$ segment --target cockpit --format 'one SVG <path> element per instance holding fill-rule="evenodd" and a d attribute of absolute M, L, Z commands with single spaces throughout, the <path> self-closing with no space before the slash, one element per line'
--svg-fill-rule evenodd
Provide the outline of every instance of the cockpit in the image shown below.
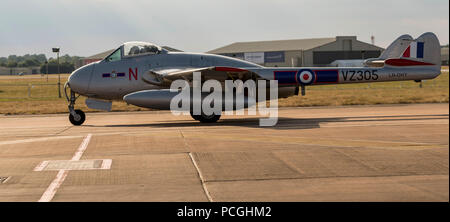
<path fill-rule="evenodd" d="M 133 56 L 147 54 L 159 54 L 161 51 L 161 47 L 155 45 L 150 43 L 142 42 L 128 42 L 123 45 L 124 51 L 124 56 Z"/>
<path fill-rule="evenodd" d="M 104 59 L 104 60 L 108 62 L 121 60 L 122 58 L 126 58 L 144 55 L 153 55 L 162 53 L 165 50 L 161 48 L 161 47 L 151 43 L 143 42 L 126 42 L 112 53 Z"/>

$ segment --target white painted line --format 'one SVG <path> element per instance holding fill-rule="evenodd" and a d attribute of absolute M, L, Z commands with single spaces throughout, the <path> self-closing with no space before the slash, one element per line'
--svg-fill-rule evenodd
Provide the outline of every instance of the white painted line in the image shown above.
<path fill-rule="evenodd" d="M 53 198 L 61 184 L 63 183 L 69 171 L 67 170 L 59 170 L 59 171 L 56 177 L 52 182 L 47 189 L 43 194 L 39 200 L 38 202 L 50 202 Z M 79 160 L 86 149 L 89 142 L 92 136 L 92 134 L 88 134 L 84 139 L 74 156 L 73 155 L 72 160 Z"/>
<path fill-rule="evenodd" d="M 101 168 L 99 169 L 110 169 L 112 164 L 112 159 L 104 159 L 102 162 Z"/>
<path fill-rule="evenodd" d="M 68 173 L 68 171 L 66 170 L 60 170 L 55 178 L 47 189 L 39 200 L 38 202 L 49 202 L 52 200 L 58 189 L 65 179 Z"/>
<path fill-rule="evenodd" d="M 195 167 L 199 175 L 202 185 L 202 186 L 207 197 L 210 202 L 213 202 L 213 200 L 204 182 L 204 180 L 201 172 L 191 152 L 189 152 L 189 156 Z"/>
<path fill-rule="evenodd" d="M 25 143 L 36 142 L 52 140 L 65 139 L 79 138 L 83 136 L 57 136 L 55 137 L 44 137 L 38 138 L 26 139 L 7 141 L 2 141 L 1 140 L 0 145 L 7 145 Z"/>
<path fill-rule="evenodd" d="M 88 143 L 89 143 L 92 136 L 92 134 L 88 134 L 84 139 L 83 141 L 80 145 L 77 151 L 74 155 L 71 160 L 80 160 L 80 159 L 87 147 Z"/>
<path fill-rule="evenodd" d="M 11 177 L 7 177 L 6 180 L 5 180 L 1 183 L 6 184 L 7 182 Z"/>
<path fill-rule="evenodd" d="M 50 161 L 43 161 L 33 169 L 35 170 L 33 171 L 43 171 L 47 166 L 49 162 Z"/>
<path fill-rule="evenodd" d="M 110 169 L 112 164 L 112 159 L 93 159 L 91 160 L 58 160 L 42 161 L 39 165 L 35 167 L 34 171 L 53 171 L 66 170 L 70 171 L 75 170 L 93 170 L 106 169 Z M 93 166 L 95 161 L 101 161 L 101 165 L 97 167 Z M 92 163 L 92 166 L 88 166 L 91 165 Z"/>

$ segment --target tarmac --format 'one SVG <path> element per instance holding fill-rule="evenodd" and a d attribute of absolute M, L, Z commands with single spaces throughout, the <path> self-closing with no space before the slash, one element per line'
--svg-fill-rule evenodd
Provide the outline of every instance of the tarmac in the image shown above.
<path fill-rule="evenodd" d="M 68 114 L 8 116 L 0 116 L 0 201 L 46 202 L 51 201 L 221 201 L 435 201 L 449 202 L 449 103 L 442 104 L 385 105 L 297 108 L 280 108 L 278 124 L 273 127 L 259 127 L 259 116 L 223 116 L 219 122 L 212 124 L 202 124 L 186 116 L 175 116 L 166 111 L 87 113 L 86 122 L 81 126 L 72 126 L 68 120 Z"/>

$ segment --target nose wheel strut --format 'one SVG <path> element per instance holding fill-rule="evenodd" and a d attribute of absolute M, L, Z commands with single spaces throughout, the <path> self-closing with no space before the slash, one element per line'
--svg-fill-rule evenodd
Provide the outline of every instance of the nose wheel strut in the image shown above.
<path fill-rule="evenodd" d="M 70 97 L 68 97 L 66 90 L 68 88 L 70 88 L 66 82 L 64 93 L 65 91 L 66 99 L 67 99 L 69 103 L 68 107 L 69 111 L 69 121 L 74 125 L 81 125 L 84 123 L 85 119 L 85 114 L 82 110 L 76 109 L 74 109 L 75 103 L 75 102 L 79 96 L 76 96 L 74 91 L 70 90 Z"/>

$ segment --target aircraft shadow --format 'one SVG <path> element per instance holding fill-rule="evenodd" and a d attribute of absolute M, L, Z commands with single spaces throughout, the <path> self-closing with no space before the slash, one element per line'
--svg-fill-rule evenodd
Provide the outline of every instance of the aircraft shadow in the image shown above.
<path fill-rule="evenodd" d="M 447 114 L 440 114 L 436 115 L 407 115 L 385 116 L 364 116 L 354 117 L 358 119 L 352 119 L 352 117 L 340 117 L 318 118 L 295 118 L 279 117 L 276 125 L 269 128 L 273 129 L 283 130 L 292 129 L 305 129 L 320 128 L 320 123 L 342 122 L 340 123 L 359 122 L 401 121 L 408 120 L 418 120 L 441 119 L 448 119 L 449 115 Z M 264 128 L 259 124 L 260 117 L 252 117 L 250 118 L 228 119 L 222 119 L 215 123 L 201 123 L 194 120 L 179 120 L 171 122 L 163 121 L 165 122 L 160 122 L 144 124 L 131 124 L 109 125 L 105 125 L 102 127 L 197 127 L 205 127 L 228 126 L 246 127 L 255 128 Z"/>

